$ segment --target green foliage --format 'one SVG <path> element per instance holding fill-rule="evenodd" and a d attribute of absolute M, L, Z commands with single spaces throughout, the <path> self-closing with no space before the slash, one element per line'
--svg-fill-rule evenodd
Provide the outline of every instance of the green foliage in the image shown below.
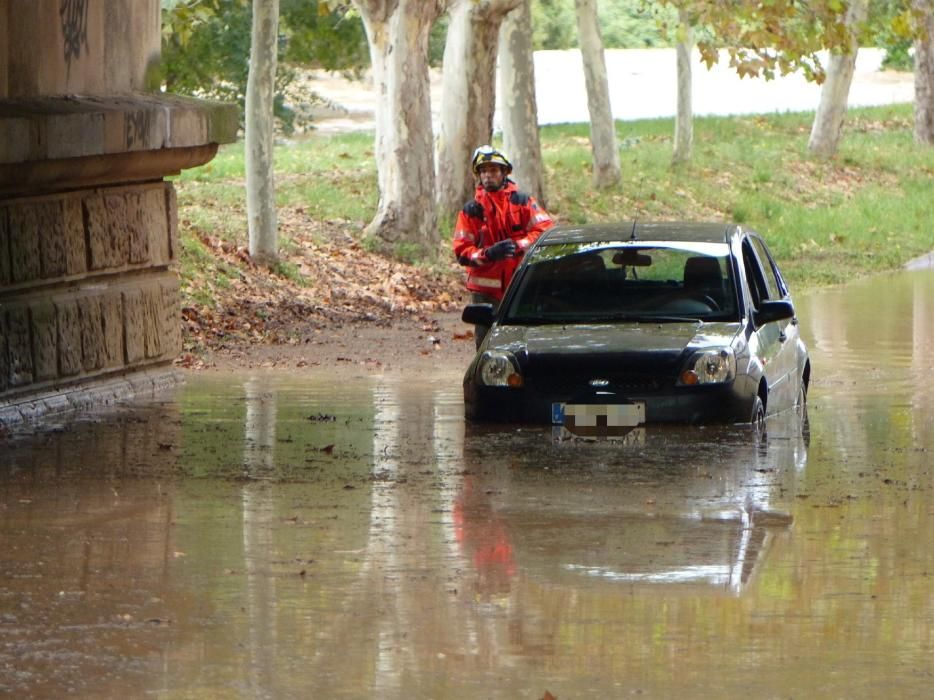
<path fill-rule="evenodd" d="M 885 57 L 883 61 L 883 68 L 894 70 L 909 71 L 913 69 L 913 58 L 910 52 L 913 43 L 914 19 L 906 0 L 874 0 L 870 5 L 870 12 L 867 27 L 867 40 L 863 43 L 870 43 L 885 50 Z"/>
<path fill-rule="evenodd" d="M 670 41 L 664 35 L 659 22 L 676 17 L 676 12 L 668 7 L 657 8 L 646 0 L 604 0 L 597 5 L 602 40 L 605 48 L 644 48 L 670 45 Z M 532 0 L 533 45 L 537 49 L 565 49 L 577 47 L 577 25 L 574 0 Z"/>
<path fill-rule="evenodd" d="M 672 42 L 663 30 L 666 23 L 675 24 L 678 15 L 673 8 L 662 6 L 653 6 L 645 0 L 628 0 L 619 3 L 605 2 L 598 5 L 598 10 L 601 32 L 605 48 L 645 48 L 671 46 Z"/>
<path fill-rule="evenodd" d="M 810 79 L 823 80 L 823 68 L 817 58 L 818 50 L 842 46 L 847 36 L 842 20 L 849 4 L 839 0 L 820 0 L 804 3 L 787 0 L 732 0 L 728 2 L 711 2 L 707 0 L 603 0 L 598 3 L 599 23 L 605 49 L 671 46 L 677 41 L 678 8 L 684 8 L 693 19 L 696 42 L 706 62 L 716 63 L 718 49 L 725 48 L 730 52 L 731 63 L 741 75 L 763 75 L 769 77 L 800 69 Z M 885 69 L 912 70 L 911 45 L 920 24 L 909 0 L 871 0 L 869 21 L 858 28 L 860 45 L 881 47 L 886 50 Z M 577 46 L 577 29 L 574 0 L 532 0 L 533 40 L 535 49 L 569 49 Z"/>
<path fill-rule="evenodd" d="M 447 31 L 449 24 L 449 19 L 448 15 L 444 15 L 432 25 L 429 37 L 429 65 L 436 67 L 441 66 L 443 61 L 443 56 L 446 39 Z"/>
<path fill-rule="evenodd" d="M 162 0 L 163 39 L 162 44 L 162 81 L 166 91 L 238 103 L 243 110 L 248 74 L 251 36 L 252 8 L 250 0 Z M 285 131 L 291 131 L 295 114 L 286 99 L 287 89 L 295 78 L 295 66 L 351 71 L 358 70 L 368 64 L 368 51 L 365 34 L 359 17 L 349 11 L 349 5 L 339 5 L 333 10 L 326 3 L 313 0 L 280 0 L 280 36 L 274 110 Z"/>
<path fill-rule="evenodd" d="M 171 7 L 163 7 L 163 32 L 162 55 L 163 83 L 168 92 L 208 97 L 243 104 L 248 70 L 251 12 L 249 3 L 244 0 L 182 0 Z"/>
<path fill-rule="evenodd" d="M 281 0 L 280 8 L 281 22 L 280 30 L 285 46 L 284 59 L 286 63 L 339 71 L 357 72 L 369 65 L 369 55 L 367 42 L 361 18 L 351 9 L 350 3 L 320 3 L 313 0 Z"/>
<path fill-rule="evenodd" d="M 532 16 L 533 44 L 533 49 L 568 49 L 577 45 L 577 27 L 574 9 L 574 0 L 532 0 L 531 11 Z"/>

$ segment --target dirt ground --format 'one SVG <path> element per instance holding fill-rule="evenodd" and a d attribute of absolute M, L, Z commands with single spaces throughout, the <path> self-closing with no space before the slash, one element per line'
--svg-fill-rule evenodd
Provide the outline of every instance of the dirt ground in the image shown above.
<path fill-rule="evenodd" d="M 233 284 L 218 285 L 209 280 L 193 280 L 182 284 L 183 352 L 175 363 L 185 369 L 225 371 L 260 368 L 294 369 L 315 368 L 375 371 L 414 371 L 443 362 L 465 367 L 475 348 L 472 327 L 459 319 L 467 298 L 460 269 L 455 263 L 427 268 L 392 260 L 341 241 L 339 230 L 323 238 L 331 243 L 315 243 L 307 240 L 285 261 L 301 272 L 300 282 L 254 264 L 245 250 L 203 235 L 201 239 L 227 271 L 236 270 L 237 278 Z M 210 302 L 199 302 L 205 295 L 209 291 Z"/>
<path fill-rule="evenodd" d="M 405 315 L 387 322 L 373 322 L 365 321 L 308 329 L 306 337 L 299 342 L 280 344 L 237 342 L 207 351 L 197 361 L 187 364 L 191 369 L 224 372 L 261 368 L 265 369 L 390 372 L 415 372 L 444 363 L 465 368 L 474 352 L 473 328 L 461 321 L 459 312 L 437 312 L 415 316 Z"/>

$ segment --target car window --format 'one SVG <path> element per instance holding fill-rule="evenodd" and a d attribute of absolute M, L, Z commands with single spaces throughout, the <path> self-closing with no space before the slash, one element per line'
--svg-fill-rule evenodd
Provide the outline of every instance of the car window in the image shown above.
<path fill-rule="evenodd" d="M 715 250 L 723 254 L 711 254 L 711 246 L 638 246 L 630 244 L 588 244 L 572 243 L 539 248 L 524 270 L 504 315 L 505 322 L 591 322 L 640 319 L 664 321 L 733 319 L 738 314 L 733 276 L 725 245 Z"/>
<path fill-rule="evenodd" d="M 762 301 L 769 298 L 769 292 L 764 273 L 755 254 L 750 242 L 747 238 L 742 245 L 742 254 L 745 273 L 750 294 L 752 298 L 752 303 L 757 309 Z"/>
<path fill-rule="evenodd" d="M 754 237 L 750 237 L 751 244 L 756 252 L 763 274 L 763 278 L 767 291 L 767 298 L 773 300 L 781 299 L 784 295 L 784 286 L 779 280 L 774 263 L 764 243 L 761 239 Z"/>

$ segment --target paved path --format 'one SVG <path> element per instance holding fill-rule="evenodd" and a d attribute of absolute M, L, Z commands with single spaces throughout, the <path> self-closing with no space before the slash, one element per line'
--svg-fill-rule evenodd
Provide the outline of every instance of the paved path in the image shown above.
<path fill-rule="evenodd" d="M 693 99 L 695 115 L 814 111 L 819 103 L 820 87 L 795 74 L 771 80 L 739 78 L 725 57 L 709 72 L 696 55 L 693 70 Z M 609 50 L 605 52 L 614 118 L 622 120 L 673 116 L 676 105 L 676 65 L 674 49 Z M 536 90 L 540 124 L 589 122 L 583 71 L 579 51 L 536 51 Z M 913 78 L 912 74 L 879 70 L 884 52 L 877 49 L 864 49 L 859 52 L 849 103 L 852 107 L 913 102 Z M 320 131 L 338 131 L 373 128 L 373 90 L 367 81 L 349 81 L 329 75 L 321 75 L 310 83 L 312 88 L 344 109 L 319 118 L 316 125 Z M 432 107 L 436 117 L 440 106 L 441 81 L 439 71 L 432 74 Z"/>

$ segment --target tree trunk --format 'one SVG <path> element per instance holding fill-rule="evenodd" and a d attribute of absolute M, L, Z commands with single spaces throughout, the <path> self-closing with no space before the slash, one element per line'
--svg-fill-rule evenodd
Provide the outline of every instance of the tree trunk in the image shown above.
<path fill-rule="evenodd" d="M 808 147 L 810 152 L 822 158 L 832 158 L 838 151 L 847 104 L 848 94 L 852 81 L 858 49 L 857 26 L 865 20 L 868 10 L 868 0 L 852 0 L 846 15 L 845 21 L 849 35 L 848 45 L 840 52 L 833 52 L 830 57 L 827 70 L 826 80 L 821 89 L 821 97 L 812 127 Z"/>
<path fill-rule="evenodd" d="M 531 21 L 530 0 L 522 0 L 518 8 L 507 15 L 500 29 L 500 43 L 498 100 L 503 126 L 503 147 L 514 166 L 513 178 L 523 190 L 533 195 L 547 209 L 535 89 L 534 59 L 530 31 Z"/>
<path fill-rule="evenodd" d="M 593 185 L 599 189 L 617 185 L 621 179 L 621 174 L 615 127 L 610 104 L 608 83 L 602 39 L 598 24 L 596 0 L 575 0 L 579 40 L 583 62 L 591 125 L 591 135 L 593 166 Z"/>
<path fill-rule="evenodd" d="M 693 139 L 692 75 L 691 56 L 693 48 L 693 32 L 687 12 L 679 9 L 679 40 L 676 47 L 677 65 L 677 111 L 675 123 L 674 147 L 672 163 L 677 164 L 689 161 L 692 155 Z"/>
<path fill-rule="evenodd" d="M 470 157 L 475 147 L 491 142 L 495 97 L 495 82 L 499 29 L 506 14 L 517 7 L 521 0 L 453 0 L 443 60 L 441 118 L 437 155 L 438 177 L 438 205 L 441 215 L 449 215 L 461 208 L 474 193 L 474 182 L 470 168 Z"/>
<path fill-rule="evenodd" d="M 918 143 L 934 147 L 934 0 L 915 0 L 914 5 L 923 21 L 923 37 L 915 40 L 915 98 L 914 131 L 915 139 Z"/>
<path fill-rule="evenodd" d="M 274 141 L 274 123 L 273 108 L 277 53 L 279 0 L 254 0 L 253 8 L 250 61 L 246 97 L 246 124 L 245 129 L 247 206 L 249 245 L 249 254 L 259 263 L 268 265 L 277 261 L 277 217 L 275 197 L 273 151 Z"/>
<path fill-rule="evenodd" d="M 379 202 L 376 215 L 365 231 L 385 253 L 399 253 L 401 245 L 414 245 L 424 253 L 436 253 L 441 240 L 437 230 L 437 215 L 434 205 L 435 191 L 428 55 L 428 39 L 431 26 L 443 11 L 446 3 L 441 0 L 354 0 L 363 21 L 369 44 L 376 100 L 375 111 L 375 158 L 378 170 Z"/>

